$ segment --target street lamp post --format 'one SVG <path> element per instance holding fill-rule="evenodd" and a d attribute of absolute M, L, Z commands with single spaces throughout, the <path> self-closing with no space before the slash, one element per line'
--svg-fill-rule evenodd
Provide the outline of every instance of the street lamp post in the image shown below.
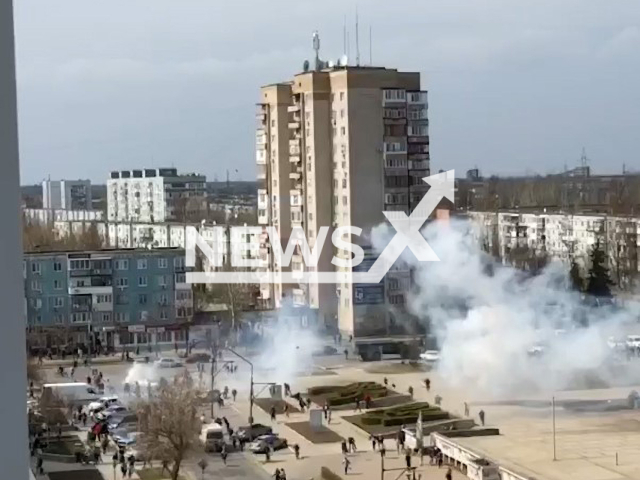
<path fill-rule="evenodd" d="M 254 387 L 254 368 L 253 363 L 248 360 L 248 359 L 241 355 L 231 348 L 227 347 L 226 349 L 248 364 L 250 367 L 250 402 L 249 425 L 251 429 L 253 422 Z"/>

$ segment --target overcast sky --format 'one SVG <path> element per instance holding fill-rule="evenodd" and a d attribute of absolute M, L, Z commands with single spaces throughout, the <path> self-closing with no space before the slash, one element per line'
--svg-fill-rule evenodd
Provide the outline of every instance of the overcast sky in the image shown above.
<path fill-rule="evenodd" d="M 22 184 L 38 182 L 44 178 L 87 178 L 103 184 L 110 169 L 175 166 L 182 171 L 197 171 L 223 180 L 229 168 L 232 180 L 255 178 L 255 109 L 260 85 L 290 78 L 312 54 L 311 33 L 320 30 L 322 58 L 338 58 L 343 52 L 343 17 L 348 14 L 352 58 L 355 62 L 354 3 L 349 0 L 232 0 L 112 0 L 101 2 L 82 0 L 20 0 L 15 3 Z M 620 172 L 623 164 L 640 171 L 640 5 L 637 0 L 364 0 L 359 2 L 361 59 L 369 62 L 368 25 L 373 25 L 373 64 L 423 72 L 423 85 L 429 92 L 432 170 L 480 168 L 485 173 L 547 173 L 577 164 L 583 145 L 596 172 Z"/>

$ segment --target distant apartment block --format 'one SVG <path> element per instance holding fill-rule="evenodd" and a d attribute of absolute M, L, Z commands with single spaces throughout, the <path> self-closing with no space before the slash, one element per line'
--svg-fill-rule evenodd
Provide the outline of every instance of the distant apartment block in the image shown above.
<path fill-rule="evenodd" d="M 25 311 L 30 347 L 48 347 L 58 345 L 93 342 L 104 347 L 139 346 L 143 348 L 161 343 L 185 342 L 188 323 L 193 314 L 193 301 L 191 285 L 185 282 L 185 254 L 183 248 L 153 249 L 125 249 L 84 252 L 49 252 L 25 254 L 23 270 L 25 286 Z"/>
<path fill-rule="evenodd" d="M 42 181 L 42 200 L 44 209 L 63 210 L 73 210 L 77 211 L 84 210 L 92 210 L 92 205 L 91 182 L 88 180 L 61 180 L 59 181 L 47 180 Z"/>
<path fill-rule="evenodd" d="M 297 74 L 291 81 L 262 87 L 257 114 L 258 216 L 258 224 L 275 226 L 285 243 L 296 225 L 303 228 L 312 248 L 322 225 L 334 228 L 351 225 L 363 228 L 363 236 L 354 239 L 370 252 L 368 236 L 373 227 L 386 221 L 382 211 L 411 212 L 429 188 L 421 179 L 430 174 L 427 92 L 421 89 L 419 73 L 400 72 L 393 69 L 366 67 L 337 67 Z M 276 281 L 285 267 L 277 264 L 270 254 L 270 247 L 265 236 L 261 252 L 276 280 L 275 285 L 261 285 L 261 293 L 277 307 L 289 299 L 295 306 L 307 307 L 317 313 L 320 321 L 330 325 L 337 325 L 342 332 L 353 334 L 359 327 L 385 330 L 390 317 L 386 312 L 404 304 L 401 288 L 388 289 L 384 284 L 355 286 L 348 280 L 340 286 L 312 282 L 286 285 Z M 332 250 L 328 244 L 320 256 L 317 271 L 333 271 Z M 294 273 L 313 272 L 315 267 L 305 266 L 298 246 L 289 269 Z M 342 267 L 350 279 L 352 267 Z"/>
<path fill-rule="evenodd" d="M 109 221 L 155 222 L 176 221 L 184 221 L 188 218 L 193 219 L 206 207 L 206 177 L 198 174 L 179 174 L 175 168 L 159 168 L 157 169 L 125 170 L 111 172 L 110 177 L 107 182 L 107 217 Z"/>
<path fill-rule="evenodd" d="M 26 220 L 36 222 L 43 224 L 51 224 L 57 222 L 87 222 L 100 221 L 104 219 L 104 215 L 102 211 L 96 210 L 74 210 L 52 209 L 35 209 L 23 208 L 23 214 Z"/>

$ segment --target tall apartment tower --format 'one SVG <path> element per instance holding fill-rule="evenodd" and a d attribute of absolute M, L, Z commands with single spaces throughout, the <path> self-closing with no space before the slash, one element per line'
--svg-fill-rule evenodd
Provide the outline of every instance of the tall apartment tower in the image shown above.
<path fill-rule="evenodd" d="M 421 179 L 429 174 L 429 145 L 426 91 L 421 90 L 419 73 L 407 73 L 385 68 L 340 66 L 298 74 L 289 82 L 262 87 L 259 107 L 258 144 L 257 155 L 259 186 L 258 220 L 260 224 L 276 226 L 284 243 L 295 225 L 303 228 L 312 249 L 321 226 L 329 226 L 330 230 L 318 263 L 317 271 L 336 271 L 331 261 L 335 252 L 331 244 L 331 234 L 336 227 L 353 225 L 363 229 L 362 235 L 350 240 L 363 246 L 369 258 L 371 229 L 386 221 L 382 211 L 412 211 L 429 187 Z M 356 333 L 359 324 L 371 326 L 388 322 L 385 312 L 389 304 L 401 304 L 402 282 L 392 282 L 399 294 L 385 284 L 354 286 L 348 280 L 341 285 L 319 284 L 313 281 L 291 285 L 278 284 L 277 276 L 282 266 L 271 264 L 277 282 L 272 289 L 273 306 L 279 306 L 283 296 L 290 297 L 294 305 L 307 307 L 318 314 L 318 320 L 349 334 Z M 304 265 L 300 251 L 296 249 L 291 264 L 292 273 L 306 271 L 313 277 L 314 268 Z M 342 267 L 348 279 L 351 267 Z M 265 254 L 269 254 L 268 245 L 264 244 Z"/>
<path fill-rule="evenodd" d="M 48 209 L 73 210 L 92 210 L 92 201 L 91 182 L 88 180 L 62 180 L 58 181 L 50 180 L 44 180 L 42 183 L 43 208 Z"/>
<path fill-rule="evenodd" d="M 199 214 L 206 206 L 206 177 L 198 174 L 179 174 L 175 168 L 148 169 L 113 171 L 107 181 L 107 200 L 108 220 L 115 222 L 146 222 L 150 223 L 172 221 L 200 220 Z"/>

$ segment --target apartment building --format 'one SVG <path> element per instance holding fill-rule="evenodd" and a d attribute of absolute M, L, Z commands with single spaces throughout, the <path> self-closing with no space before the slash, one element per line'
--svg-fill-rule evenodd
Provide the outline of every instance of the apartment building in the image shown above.
<path fill-rule="evenodd" d="M 184 221 L 188 219 L 197 221 L 199 213 L 206 209 L 206 177 L 198 174 L 179 174 L 175 168 L 148 169 L 113 171 L 107 181 L 107 217 L 109 221 L 159 222 L 170 221 Z"/>
<path fill-rule="evenodd" d="M 51 180 L 44 180 L 42 183 L 42 204 L 44 209 L 61 210 L 87 211 L 92 210 L 92 203 L 91 182 L 88 180 L 61 180 L 57 181 Z"/>
<path fill-rule="evenodd" d="M 390 294 L 384 285 L 353 285 L 350 280 L 351 266 L 341 268 L 346 280 L 339 286 L 313 282 L 314 272 L 335 271 L 332 261 L 334 253 L 330 240 L 334 228 L 352 225 L 363 229 L 362 235 L 351 240 L 367 249 L 371 258 L 370 229 L 386 221 L 382 211 L 412 211 L 429 187 L 420 180 L 429 174 L 429 149 L 427 92 L 421 90 L 419 73 L 407 73 L 385 68 L 340 66 L 298 74 L 289 82 L 266 86 L 261 89 L 261 102 L 258 107 L 257 155 L 259 187 L 258 196 L 258 219 L 260 224 L 276 226 L 284 243 L 290 237 L 293 227 L 302 227 L 312 249 L 322 226 L 330 227 L 317 267 L 304 265 L 299 246 L 292 257 L 291 270 L 293 276 L 311 275 L 312 281 L 287 286 L 277 281 L 283 266 L 270 262 L 276 282 L 272 290 L 274 306 L 279 306 L 285 297 L 290 297 L 294 305 L 307 307 L 316 312 L 319 320 L 348 334 L 369 330 L 384 330 L 389 318 L 389 304 L 402 304 L 398 293 Z M 264 256 L 270 255 L 269 245 L 264 243 Z"/>
<path fill-rule="evenodd" d="M 23 273 L 25 284 L 25 314 L 31 347 L 47 347 L 72 343 L 87 344 L 92 341 L 105 347 L 117 348 L 123 345 L 141 346 L 185 341 L 187 325 L 193 314 L 193 299 L 191 285 L 185 282 L 185 254 L 182 248 L 151 249 L 126 249 L 77 252 L 49 252 L 24 254 Z"/>
<path fill-rule="evenodd" d="M 568 264 L 572 261 L 576 262 L 585 275 L 590 267 L 590 254 L 598 241 L 606 253 L 611 279 L 621 288 L 626 288 L 640 270 L 638 258 L 640 231 L 640 218 L 628 216 L 584 215 L 577 215 L 565 213 L 548 213 L 540 212 L 524 213 L 513 211 L 504 212 L 467 212 L 468 217 L 472 223 L 475 236 L 482 245 L 505 263 L 509 263 L 522 252 L 545 256 Z"/>

